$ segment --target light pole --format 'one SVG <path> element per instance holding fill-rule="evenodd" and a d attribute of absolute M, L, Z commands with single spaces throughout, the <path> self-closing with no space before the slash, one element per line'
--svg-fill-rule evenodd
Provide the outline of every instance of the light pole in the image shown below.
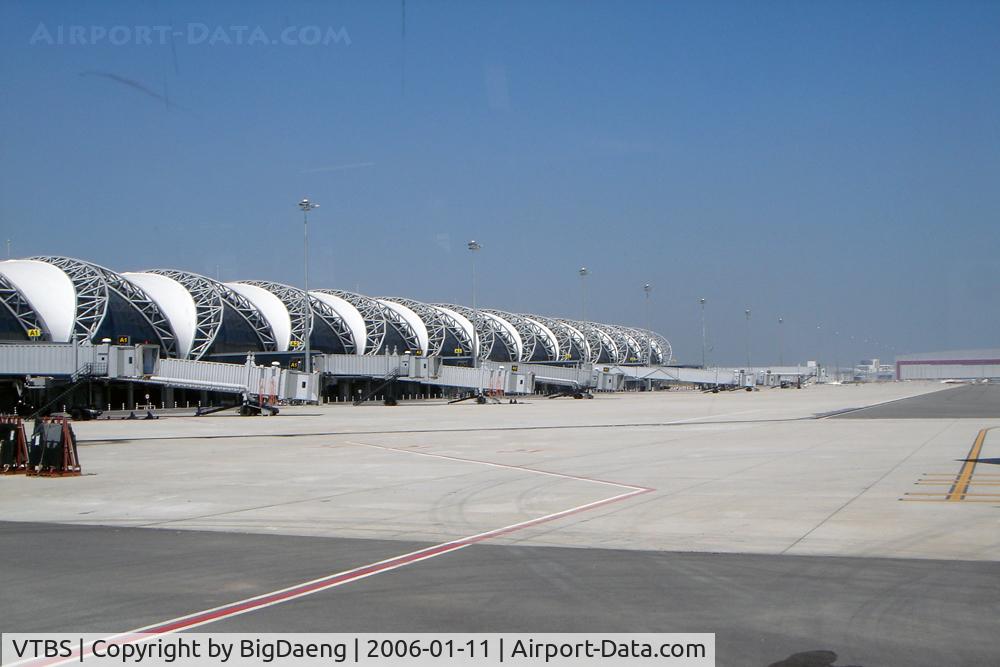
<path fill-rule="evenodd" d="M 746 323 L 746 343 L 747 365 L 748 373 L 750 372 L 751 366 L 750 339 L 750 327 L 751 311 L 748 307 L 745 311 Z"/>
<path fill-rule="evenodd" d="M 651 366 L 651 332 L 649 318 L 649 300 L 652 287 L 651 283 L 646 283 L 643 287 L 645 295 L 645 320 L 647 343 L 646 365 Z"/>
<path fill-rule="evenodd" d="M 818 352 L 817 367 L 817 381 L 821 380 L 820 379 L 823 361 L 821 357 L 825 356 L 823 336 L 822 325 L 818 324 L 816 328 L 817 330 L 817 338 L 819 350 Z"/>
<path fill-rule="evenodd" d="M 783 319 L 782 317 L 778 317 L 778 336 L 779 358 L 779 366 L 783 366 L 783 333 L 782 329 Z"/>
<path fill-rule="evenodd" d="M 472 304 L 474 315 L 472 362 L 473 368 L 478 367 L 479 363 L 479 345 L 480 341 L 479 334 L 480 325 L 479 318 L 479 313 L 476 301 L 477 279 L 475 258 L 476 254 L 481 248 L 481 244 L 474 240 L 470 240 L 467 245 L 472 254 Z"/>
<path fill-rule="evenodd" d="M 706 298 L 700 298 L 699 301 L 701 308 L 701 323 L 702 345 L 702 368 L 706 368 L 706 336 L 705 313 Z"/>
<path fill-rule="evenodd" d="M 308 216 L 309 212 L 319 207 L 319 204 L 311 201 L 307 198 L 303 198 L 298 204 L 299 208 L 303 211 L 304 221 L 304 289 L 303 295 L 305 303 L 305 312 L 306 319 L 304 336 L 305 362 L 305 372 L 311 374 L 312 370 L 310 348 L 310 339 L 312 324 L 312 317 L 311 306 L 308 291 L 308 280 L 309 276 L 308 265 Z"/>
<path fill-rule="evenodd" d="M 834 352 L 835 374 L 836 381 L 839 382 L 840 380 L 839 353 L 839 331 L 834 331 Z"/>
<path fill-rule="evenodd" d="M 585 322 L 586 320 L 586 276 L 588 276 L 590 272 L 587 267 L 582 267 L 578 270 L 581 280 L 581 295 L 582 315 L 581 320 Z"/>

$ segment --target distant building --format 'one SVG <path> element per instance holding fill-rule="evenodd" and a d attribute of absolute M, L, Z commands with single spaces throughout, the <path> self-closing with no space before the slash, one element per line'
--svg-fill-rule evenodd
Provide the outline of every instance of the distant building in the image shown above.
<path fill-rule="evenodd" d="M 895 377 L 899 380 L 943 380 L 950 379 L 967 380 L 1000 378 L 1000 348 L 967 350 L 923 353 L 897 356 L 895 367 Z"/>
<path fill-rule="evenodd" d="M 853 378 L 854 382 L 866 382 L 891 381 L 895 379 L 895 369 L 893 365 L 889 364 L 882 364 L 879 359 L 867 359 L 860 361 L 858 365 L 854 367 Z"/>

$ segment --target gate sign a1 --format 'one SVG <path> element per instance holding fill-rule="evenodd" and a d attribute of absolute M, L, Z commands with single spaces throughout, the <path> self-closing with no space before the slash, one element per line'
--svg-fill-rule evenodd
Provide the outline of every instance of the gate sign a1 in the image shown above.
<path fill-rule="evenodd" d="M 38 328 L 32 328 L 27 330 L 27 336 L 30 338 L 37 338 L 41 337 L 41 330 Z"/>

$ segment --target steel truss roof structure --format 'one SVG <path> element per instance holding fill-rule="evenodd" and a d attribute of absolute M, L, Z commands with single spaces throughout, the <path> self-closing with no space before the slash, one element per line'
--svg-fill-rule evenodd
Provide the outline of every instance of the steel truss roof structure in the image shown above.
<path fill-rule="evenodd" d="M 197 316 L 194 341 L 188 357 L 199 360 L 209 349 L 216 338 L 222 325 L 223 320 L 224 306 L 222 296 L 212 283 L 201 276 L 185 272 L 173 270 L 155 269 L 147 272 L 168 277 L 182 284 L 190 294 L 195 304 Z"/>
<path fill-rule="evenodd" d="M 182 284 L 190 293 L 195 303 L 198 315 L 195 342 L 189 356 L 194 359 L 200 359 L 208 353 L 216 339 L 222 326 L 225 308 L 229 308 L 241 317 L 251 328 L 259 340 L 262 351 L 274 351 L 276 347 L 274 337 L 268 322 L 248 300 L 222 283 L 202 275 L 184 271 L 169 269 L 154 269 L 147 272 L 166 276 Z"/>
<path fill-rule="evenodd" d="M 537 315 L 530 315 L 529 317 L 542 323 L 556 335 L 559 349 L 559 361 L 577 361 L 592 362 L 590 346 L 585 335 L 568 321 Z"/>
<path fill-rule="evenodd" d="M 488 309 L 484 311 L 499 317 L 514 326 L 521 338 L 522 344 L 522 349 L 520 361 L 556 361 L 559 357 L 559 344 L 553 333 L 538 322 L 527 316 L 494 309 Z"/>
<path fill-rule="evenodd" d="M 55 256 L 38 256 L 30 259 L 53 265 L 63 270 L 73 283 L 77 294 L 73 338 L 80 342 L 90 341 L 95 337 L 107 314 L 109 291 L 115 292 L 136 309 L 156 333 L 165 353 L 169 356 L 177 356 L 177 340 L 168 320 L 155 301 L 138 286 L 111 270 L 99 265 L 72 258 Z"/>
<path fill-rule="evenodd" d="M 310 295 L 310 305 L 313 316 L 321 321 L 331 330 L 344 347 L 343 354 L 354 354 L 357 349 L 353 333 L 343 318 L 329 305 L 314 296 Z M 315 325 L 315 319 L 313 319 L 313 328 Z"/>
<path fill-rule="evenodd" d="M 278 298 L 287 309 L 291 324 L 291 348 L 298 348 L 304 346 L 306 333 L 312 329 L 312 311 L 306 305 L 305 294 L 303 290 L 279 283 L 269 281 L 251 280 L 242 280 L 237 283 L 258 287 L 266 290 Z"/>
<path fill-rule="evenodd" d="M 500 316 L 481 309 L 475 310 L 465 306 L 450 304 L 433 304 L 437 306 L 457 312 L 474 324 L 479 341 L 479 360 L 491 359 L 495 361 L 521 361 L 519 352 L 522 342 L 516 339 L 517 331 L 513 324 L 507 322 Z M 503 346 L 503 350 L 498 349 L 498 344 Z"/>
<path fill-rule="evenodd" d="M 424 323 L 428 332 L 428 355 L 451 355 L 454 350 L 445 350 L 444 345 L 449 333 L 453 335 L 458 342 L 460 348 L 471 350 L 473 346 L 473 341 L 467 329 L 456 319 L 440 308 L 432 305 L 406 298 L 394 297 L 383 297 L 383 300 L 390 301 L 406 306 L 418 315 Z"/>
<path fill-rule="evenodd" d="M 26 298 L 14 284 L 4 276 L 0 275 L 0 300 L 18 322 L 27 336 L 29 331 L 39 331 L 39 340 L 51 340 L 51 335 L 43 328 L 38 316 Z"/>
<path fill-rule="evenodd" d="M 249 300 L 222 283 L 213 281 L 227 307 L 231 308 L 241 316 L 251 327 L 260 341 L 263 351 L 273 351 L 277 349 L 277 344 L 271 326 L 260 312 Z"/>
<path fill-rule="evenodd" d="M 369 355 L 380 351 L 385 337 L 386 329 L 386 317 L 384 311 L 388 309 L 373 298 L 347 291 L 330 289 L 318 289 L 313 291 L 333 295 L 346 301 L 358 310 L 364 320 L 367 337 L 365 349 Z"/>
<path fill-rule="evenodd" d="M 656 333 L 644 329 L 628 328 L 629 331 L 640 347 L 640 361 L 645 363 L 648 355 L 650 365 L 668 365 L 672 359 L 672 350 L 669 342 L 663 337 Z"/>
<path fill-rule="evenodd" d="M 644 352 L 640 350 L 640 346 L 630 334 L 628 329 L 618 325 L 600 324 L 594 323 L 594 326 L 599 328 L 606 332 L 614 341 L 617 352 L 617 356 L 614 361 L 621 364 L 639 363 Z"/>
<path fill-rule="evenodd" d="M 39 256 L 24 260 L 0 261 L 0 299 L 12 330 L 38 330 L 40 340 L 96 342 L 107 321 L 112 293 L 118 296 L 149 326 L 166 356 L 199 359 L 232 353 L 234 342 L 256 346 L 252 351 L 279 352 L 303 348 L 307 334 L 335 349 L 317 351 L 352 354 L 421 353 L 437 356 L 463 356 L 478 347 L 479 359 L 506 362 L 565 363 L 569 362 L 632 365 L 665 365 L 673 362 L 670 341 L 655 332 L 639 328 L 492 309 L 473 309 L 462 305 L 425 303 L 404 297 L 375 298 L 342 290 L 317 288 L 307 295 L 299 288 L 271 281 L 249 280 L 225 284 L 193 272 L 164 268 L 124 275 L 84 260 L 58 256 Z M 227 344 L 221 332 L 230 311 L 250 327 Z M 329 337 L 315 338 L 315 327 L 327 327 L 341 347 L 336 348 Z"/>
<path fill-rule="evenodd" d="M 617 345 L 608 332 L 591 322 L 571 320 L 564 320 L 565 323 L 581 332 L 585 337 L 590 353 L 589 363 L 619 363 L 619 353 Z"/>

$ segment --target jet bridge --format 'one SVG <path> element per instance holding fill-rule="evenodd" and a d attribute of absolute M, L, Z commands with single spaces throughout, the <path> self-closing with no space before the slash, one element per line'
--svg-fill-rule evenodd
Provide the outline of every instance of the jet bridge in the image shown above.
<path fill-rule="evenodd" d="M 242 365 L 171 358 L 160 359 L 158 346 L 63 343 L 13 344 L 0 344 L 0 377 L 14 378 L 36 386 L 50 383 L 71 384 L 87 380 L 101 380 L 149 384 L 167 387 L 237 394 L 252 398 L 313 402 L 318 400 L 318 376 L 272 366 L 257 365 L 251 353 Z"/>
<path fill-rule="evenodd" d="M 651 365 L 628 365 L 579 361 L 574 364 L 525 363 L 482 360 L 474 368 L 444 364 L 444 357 L 407 354 L 358 355 L 354 354 L 315 354 L 315 373 L 309 374 L 272 365 L 258 365 L 253 354 L 248 355 L 243 365 L 176 358 L 161 359 L 159 346 L 37 342 L 0 344 L 0 379 L 13 380 L 19 387 L 64 386 L 95 380 L 156 385 L 166 387 L 243 395 L 248 400 L 318 402 L 321 378 L 391 381 L 514 395 L 533 394 L 537 385 L 557 386 L 577 390 L 620 391 L 630 382 L 639 382 L 731 387 L 800 383 L 811 378 L 816 369 L 797 367 L 760 369 L 718 368 L 706 369 Z"/>
<path fill-rule="evenodd" d="M 506 394 L 529 394 L 534 392 L 536 375 L 527 364 L 516 364 L 485 361 L 475 368 L 445 365 L 441 357 L 428 357 L 408 354 L 400 355 L 385 354 L 374 356 L 361 356 L 328 354 L 317 356 L 314 362 L 315 368 L 324 375 L 348 379 L 383 379 L 393 376 L 396 381 L 463 389 L 502 392 Z"/>

